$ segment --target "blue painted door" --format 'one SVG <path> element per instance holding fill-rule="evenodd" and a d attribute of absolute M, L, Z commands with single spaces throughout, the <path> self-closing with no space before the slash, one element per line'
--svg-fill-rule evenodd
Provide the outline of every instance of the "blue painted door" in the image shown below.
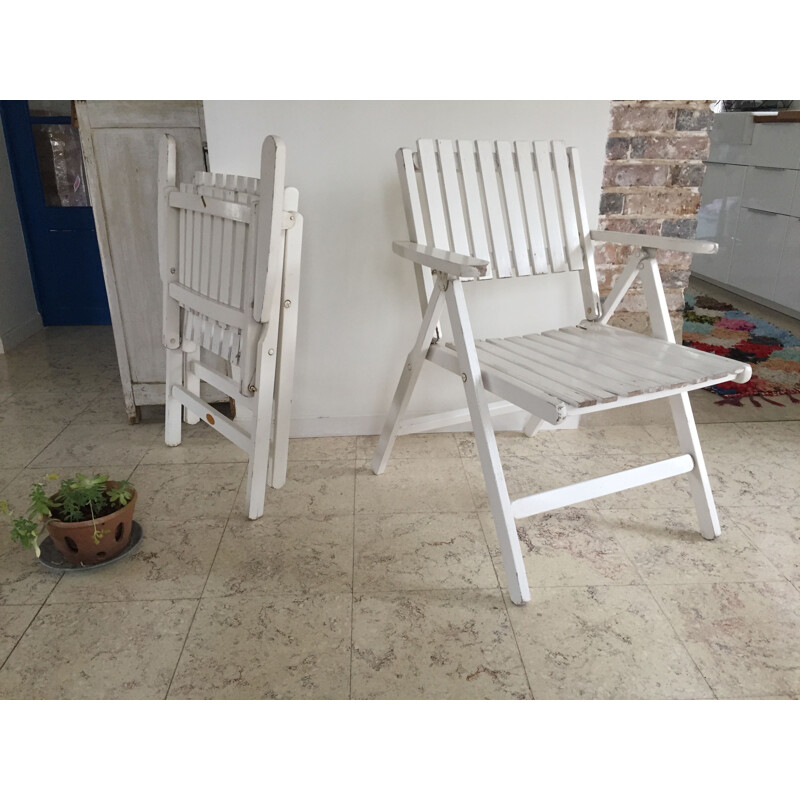
<path fill-rule="evenodd" d="M 35 294 L 44 326 L 110 324 L 110 317 L 92 210 L 89 203 L 78 134 L 69 115 L 69 101 L 0 101 L 0 108 L 16 195 L 25 237 Z"/>

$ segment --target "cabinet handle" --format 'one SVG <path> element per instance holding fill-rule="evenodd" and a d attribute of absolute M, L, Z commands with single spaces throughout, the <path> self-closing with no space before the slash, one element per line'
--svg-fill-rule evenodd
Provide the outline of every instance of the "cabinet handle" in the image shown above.
<path fill-rule="evenodd" d="M 779 212 L 770 211 L 762 209 L 749 207 L 750 206 L 744 206 L 742 207 L 754 213 L 763 214 L 773 216 L 778 216 Z"/>

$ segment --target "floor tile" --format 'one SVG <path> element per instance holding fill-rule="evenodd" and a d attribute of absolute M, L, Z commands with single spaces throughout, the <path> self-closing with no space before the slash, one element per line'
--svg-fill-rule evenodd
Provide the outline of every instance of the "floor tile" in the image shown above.
<path fill-rule="evenodd" d="M 725 519 L 729 519 L 742 530 L 747 537 L 775 566 L 783 576 L 796 583 L 800 581 L 800 515 L 797 508 L 786 508 L 755 506 L 724 509 L 720 515 Z"/>
<path fill-rule="evenodd" d="M 604 510 L 597 531 L 615 537 L 635 565 L 647 584 L 712 583 L 722 581 L 753 581 L 778 580 L 781 576 L 772 563 L 753 545 L 739 528 L 731 524 L 726 524 L 717 540 L 705 540 L 700 533 L 696 513 L 653 509 L 641 510 L 630 509 L 622 511 Z"/>
<path fill-rule="evenodd" d="M 65 427 L 65 423 L 43 421 L 42 423 L 19 428 L 12 423 L 7 423 L 0 426 L 0 469 L 21 468 L 28 465 L 46 448 L 56 439 Z"/>
<path fill-rule="evenodd" d="M 354 518 L 350 515 L 332 515 L 320 518 L 301 516 L 276 517 L 266 516 L 254 521 L 237 517 L 228 523 L 206 585 L 204 596 L 215 597 L 244 594 L 268 594 L 303 591 L 318 593 L 342 593 L 352 591 Z"/>
<path fill-rule="evenodd" d="M 460 512 L 474 508 L 469 484 L 460 457 L 453 458 L 407 459 L 391 459 L 382 475 L 375 475 L 367 462 L 362 462 L 357 466 L 355 490 L 355 513 L 416 512 Z"/>
<path fill-rule="evenodd" d="M 649 434 L 648 426 L 626 425 L 617 425 L 604 428 L 592 428 L 558 431 L 557 443 L 564 454 L 590 458 L 597 454 L 608 455 L 658 455 L 666 452 L 660 441 Z"/>
<path fill-rule="evenodd" d="M 534 437 L 526 437 L 522 432 L 502 431 L 496 432 L 495 437 L 501 459 L 510 456 L 540 458 L 544 455 L 551 454 L 563 456 L 564 450 L 559 446 L 560 438 L 566 431 L 558 430 L 548 430 L 537 433 Z M 470 433 L 454 433 L 460 455 L 464 458 L 479 458 L 474 434 Z"/>
<path fill-rule="evenodd" d="M 149 520 L 144 523 L 141 545 L 130 556 L 102 568 L 80 572 L 66 571 L 58 585 L 48 599 L 48 603 L 173 599 L 198 599 L 201 595 L 224 529 L 224 520 Z"/>
<path fill-rule="evenodd" d="M 391 514 L 358 514 L 355 519 L 354 587 L 356 591 L 418 590 L 423 589 L 496 588 L 497 580 L 477 513 L 398 513 Z"/>
<path fill-rule="evenodd" d="M 7 427 L 26 428 L 30 426 L 41 426 L 45 424 L 63 423 L 62 427 L 67 425 L 86 405 L 86 399 L 75 397 L 74 393 L 48 392 L 38 392 L 32 393 L 24 392 L 11 397 L 0 405 L 0 428 Z"/>
<path fill-rule="evenodd" d="M 119 603 L 91 603 L 45 606 L 40 612 L 0 671 L 0 698 L 37 699 L 159 699 L 165 696 L 195 609 L 197 601 L 180 600 Z"/>
<path fill-rule="evenodd" d="M 352 697 L 357 699 L 525 699 L 531 696 L 500 590 L 456 590 L 445 592 L 408 592 L 356 595 L 354 602 L 353 633 Z"/>
<path fill-rule="evenodd" d="M 40 609 L 39 603 L 33 605 L 0 605 L 0 667 L 8 657 Z"/>
<path fill-rule="evenodd" d="M 646 587 L 640 586 L 543 587 L 533 592 L 531 602 L 523 607 L 509 606 L 510 617 L 535 699 L 712 699 L 713 695 L 685 648 Z"/>
<path fill-rule="evenodd" d="M 169 693 L 169 698 L 266 699 L 345 699 L 349 696 L 350 660 L 351 594 L 297 594 L 266 597 L 205 598 L 201 601 Z"/>
<path fill-rule="evenodd" d="M 800 593 L 788 582 L 763 583 L 722 583 L 703 585 L 653 586 L 652 590 L 681 639 L 718 697 L 756 696 L 795 694 L 800 692 Z"/>
<path fill-rule="evenodd" d="M 288 461 L 310 461 L 355 459 L 356 451 L 356 436 L 334 436 L 332 437 L 315 437 L 293 438 L 289 439 Z"/>
<path fill-rule="evenodd" d="M 163 425 L 151 446 L 142 457 L 141 464 L 183 464 L 248 462 L 248 454 L 205 423 L 198 423 L 194 425 L 182 425 L 181 442 L 178 446 L 165 445 Z"/>
<path fill-rule="evenodd" d="M 352 514 L 355 479 L 355 463 L 348 459 L 329 459 L 317 461 L 292 461 L 288 463 L 286 483 L 278 490 L 267 487 L 264 515 L 274 517 L 303 516 L 322 518 L 331 515 Z M 239 490 L 235 506 L 238 515 L 240 509 L 245 510 L 246 485 L 244 481 Z"/>
<path fill-rule="evenodd" d="M 31 466 L 37 467 L 52 465 L 79 465 L 98 462 L 115 463 L 138 463 L 153 444 L 159 429 L 154 425 L 104 424 L 91 424 L 75 422 L 71 424 L 44 450 L 32 461 Z"/>
<path fill-rule="evenodd" d="M 641 578 L 615 536 L 602 529 L 600 512 L 583 508 L 565 508 L 517 521 L 517 530 L 528 580 L 530 587 L 553 586 L 574 586 L 639 583 Z M 481 517 L 501 584 L 505 589 L 507 585 L 494 522 L 490 513 L 482 512 Z"/>
<path fill-rule="evenodd" d="M 717 503 L 724 506 L 795 506 L 800 504 L 800 463 L 788 454 L 778 453 L 772 456 L 753 456 L 737 458 L 712 453 L 707 455 L 707 466 L 713 493 Z"/>
<path fill-rule="evenodd" d="M 38 561 L 33 550 L 25 548 L 11 540 L 7 528 L 0 527 L 0 605 L 39 604 L 43 603 L 60 579 L 61 573 L 49 569 Z"/>
<path fill-rule="evenodd" d="M 139 465 L 130 478 L 141 499 L 136 514 L 142 525 L 154 519 L 192 520 L 201 519 L 227 520 L 232 510 L 237 491 L 245 474 L 246 466 L 242 464 L 197 465 Z"/>

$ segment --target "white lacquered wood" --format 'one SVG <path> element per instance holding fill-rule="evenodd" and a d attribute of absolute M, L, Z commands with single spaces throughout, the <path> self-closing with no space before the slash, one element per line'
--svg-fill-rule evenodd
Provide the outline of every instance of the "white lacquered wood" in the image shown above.
<path fill-rule="evenodd" d="M 522 554 L 497 446 L 486 399 L 480 366 L 475 348 L 461 282 L 454 282 L 447 288 L 446 300 L 460 366 L 463 372 L 466 397 L 473 421 L 475 440 L 485 480 L 491 512 L 495 523 L 510 598 L 514 604 L 524 604 L 531 599 Z"/>
<path fill-rule="evenodd" d="M 670 250 L 691 253 L 714 254 L 718 249 L 718 244 L 714 242 L 641 234 L 628 233 L 609 230 L 591 230 L 590 237 L 593 241 L 614 243 L 622 245 L 627 245 L 664 250 Z"/>
<path fill-rule="evenodd" d="M 399 431 L 400 421 L 405 412 L 429 350 L 430 341 L 438 320 L 444 300 L 439 282 L 434 285 L 415 343 L 406 360 L 385 422 L 372 461 L 372 470 L 377 476 L 384 471 L 394 443 Z"/>
<path fill-rule="evenodd" d="M 513 520 L 687 472 L 703 535 L 710 539 L 719 529 L 686 391 L 729 380 L 746 380 L 751 367 L 675 344 L 654 253 L 656 248 L 709 253 L 714 245 L 677 239 L 590 231 L 582 192 L 578 152 L 557 142 L 485 142 L 430 140 L 420 142 L 416 160 L 410 151 L 400 151 L 398 159 L 406 206 L 411 209 L 410 242 L 395 242 L 394 251 L 439 274 L 415 347 L 406 362 L 372 465 L 376 474 L 384 470 L 395 435 L 447 427 L 467 420 L 463 410 L 402 421 L 424 359 L 462 378 L 513 602 L 524 602 L 528 594 Z M 510 502 L 490 420 L 491 413 L 521 409 L 532 415 L 522 430 L 530 437 L 546 422 L 557 425 L 569 417 L 668 397 L 684 454 L 670 459 Z M 488 263 L 484 277 L 518 277 L 570 270 L 579 271 L 586 318 L 574 326 L 504 339 L 473 340 L 461 280 L 473 278 Z M 594 241 L 614 241 L 639 247 L 602 308 L 593 256 Z M 655 338 L 607 327 L 606 323 L 635 279 L 642 277 Z M 455 343 L 445 344 L 430 339 L 442 294 L 445 298 Z M 486 392 L 503 399 L 490 407 Z M 437 240 L 428 245 L 429 233 Z M 480 261 L 470 262 L 467 252 Z"/>
<path fill-rule="evenodd" d="M 579 270 L 584 267 L 584 263 L 581 238 L 578 226 L 578 215 L 575 210 L 572 188 L 572 181 L 565 145 L 559 141 L 553 141 L 552 146 L 552 154 L 556 188 L 556 194 L 560 207 L 568 265 L 571 270 Z"/>
<path fill-rule="evenodd" d="M 635 468 L 524 497 L 511 502 L 512 512 L 517 519 L 524 518 L 570 505 L 672 477 L 689 472 L 695 467 L 692 455 L 685 454 L 676 457 Z"/>
<path fill-rule="evenodd" d="M 420 166 L 426 194 L 428 214 L 427 218 L 430 225 L 432 241 L 434 246 L 443 250 L 450 250 L 450 245 L 443 199 L 441 191 L 439 168 L 435 147 L 433 140 L 418 140 L 418 149 Z"/>
<path fill-rule="evenodd" d="M 585 198 L 583 192 L 579 154 L 576 148 L 570 147 L 567 151 L 571 180 L 573 200 L 577 215 L 577 224 L 583 252 L 585 267 L 580 274 L 580 282 L 586 316 L 587 320 L 595 320 L 601 316 L 601 310 L 600 297 L 592 244 L 590 238 L 590 231 L 586 209 Z"/>
<path fill-rule="evenodd" d="M 553 272 L 562 272 L 568 269 L 561 229 L 559 206 L 553 172 L 553 167 L 550 142 L 538 141 L 533 143 L 535 160 L 541 200 L 541 207 L 544 223 L 543 227 L 546 234 L 550 265 Z"/>
<path fill-rule="evenodd" d="M 267 137 L 262 150 L 262 179 L 197 172 L 192 184 L 182 183 L 180 191 L 164 191 L 158 229 L 164 240 L 162 263 L 165 303 L 174 303 L 183 317 L 178 348 L 168 357 L 166 442 L 175 445 L 180 444 L 180 408 L 184 409 L 187 424 L 204 419 L 249 455 L 245 502 L 250 519 L 263 515 L 267 480 L 274 489 L 285 483 L 296 336 L 302 226 L 296 189 L 284 186 L 285 149 L 279 137 Z M 231 422 L 200 397 L 201 383 L 227 394 L 249 421 Z M 169 246 L 175 251 L 181 281 L 166 267 L 172 257 Z M 201 351 L 223 363 L 221 368 L 201 360 Z M 174 223 L 167 225 L 171 213 Z"/>
<path fill-rule="evenodd" d="M 479 186 L 474 142 L 459 140 L 457 144 L 458 159 L 461 167 L 467 211 L 467 217 L 472 245 L 471 254 L 478 258 L 489 261 L 491 257 L 485 226 L 481 193 Z M 484 277 L 490 278 L 492 272 L 488 270 Z"/>
<path fill-rule="evenodd" d="M 395 253 L 431 269 L 445 272 L 456 277 L 467 278 L 479 277 L 486 273 L 488 264 L 485 260 L 462 255 L 435 247 L 407 242 L 393 242 L 392 248 Z"/>
<path fill-rule="evenodd" d="M 486 212 L 488 220 L 488 231 L 492 249 L 493 265 L 498 277 L 504 278 L 512 276 L 509 245 L 506 233 L 505 221 L 499 192 L 497 170 L 495 164 L 495 153 L 493 143 L 486 141 L 476 142 L 481 182 L 484 194 Z"/>
<path fill-rule="evenodd" d="M 496 146 L 504 198 L 513 249 L 514 260 L 517 276 L 530 275 L 532 271 L 519 192 L 517 176 L 518 171 L 515 167 L 511 143 L 507 142 L 497 142 Z"/>
<path fill-rule="evenodd" d="M 457 253 L 470 255 L 465 216 L 462 204 L 461 191 L 455 159 L 455 149 L 452 141 L 446 140 L 441 140 L 437 142 L 447 217 L 449 221 L 452 240 L 452 249 Z"/>

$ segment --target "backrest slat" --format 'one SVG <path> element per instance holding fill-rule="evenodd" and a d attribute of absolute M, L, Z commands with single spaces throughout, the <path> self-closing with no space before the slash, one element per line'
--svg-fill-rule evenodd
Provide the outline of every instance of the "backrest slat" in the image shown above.
<path fill-rule="evenodd" d="M 421 172 L 428 202 L 429 221 L 431 229 L 431 237 L 433 246 L 444 249 L 450 249 L 450 244 L 440 183 L 440 172 L 433 140 L 419 140 L 418 145 Z"/>
<path fill-rule="evenodd" d="M 565 146 L 562 142 L 553 142 L 553 156 L 554 168 L 558 189 L 557 196 L 560 201 L 561 217 L 566 245 L 567 257 L 570 270 L 581 270 L 584 265 L 576 211 L 573 198 L 572 183 Z"/>
<path fill-rule="evenodd" d="M 493 261 L 498 277 L 511 277 L 512 273 L 509 248 L 497 180 L 497 171 L 493 143 L 486 141 L 477 141 L 478 158 L 489 224 L 489 231 L 491 242 Z"/>
<path fill-rule="evenodd" d="M 458 158 L 463 180 L 467 212 L 467 218 L 472 246 L 469 254 L 479 258 L 490 260 L 491 256 L 484 223 L 482 199 L 477 175 L 476 162 L 476 156 L 473 142 L 459 140 L 457 144 Z M 487 271 L 485 278 L 491 278 L 491 272 Z"/>
<path fill-rule="evenodd" d="M 490 265 L 482 279 L 530 276 L 555 272 L 579 271 L 587 311 L 593 319 L 599 298 L 585 205 L 582 193 L 577 152 L 558 141 L 417 140 L 417 152 L 403 148 L 396 153 L 410 240 L 487 260 Z M 427 298 L 420 289 L 421 307 L 425 310 Z"/>
<path fill-rule="evenodd" d="M 567 151 L 572 187 L 574 204 L 577 212 L 577 219 L 585 266 L 580 275 L 582 292 L 587 318 L 591 320 L 599 318 L 602 312 L 593 252 L 594 248 L 590 236 L 590 229 L 586 210 L 585 199 L 583 195 L 579 155 L 576 148 L 572 147 Z"/>
<path fill-rule="evenodd" d="M 441 140 L 437 142 L 441 168 L 447 214 L 452 238 L 452 247 L 455 252 L 465 255 L 470 255 L 460 185 L 456 167 L 453 143 L 448 140 Z"/>
<path fill-rule="evenodd" d="M 515 263 L 517 275 L 531 275 L 531 266 L 521 207 L 518 181 L 510 142 L 497 142 L 497 153 L 504 194 Z"/>
<path fill-rule="evenodd" d="M 561 233 L 560 213 L 553 176 L 551 155 L 549 142 L 537 141 L 534 145 L 534 151 L 541 195 L 541 207 L 551 269 L 555 272 L 565 271 L 568 267 L 565 256 L 564 244 Z"/>
<path fill-rule="evenodd" d="M 533 259 L 533 273 L 542 274 L 549 272 L 546 246 L 541 225 L 541 207 L 532 151 L 532 142 L 523 142 L 517 141 L 515 146 L 526 221 L 530 239 L 531 254 Z"/>

